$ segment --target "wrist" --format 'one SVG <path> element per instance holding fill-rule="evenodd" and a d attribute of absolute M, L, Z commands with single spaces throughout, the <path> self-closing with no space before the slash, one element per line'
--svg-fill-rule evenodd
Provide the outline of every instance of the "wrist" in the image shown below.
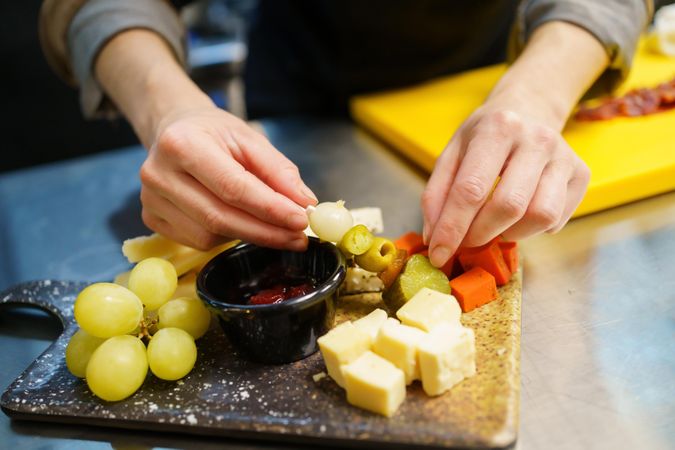
<path fill-rule="evenodd" d="M 150 146 L 161 129 L 166 118 L 179 115 L 191 110 L 215 106 L 211 99 L 202 91 L 198 87 L 174 61 L 168 63 L 174 67 L 167 67 L 163 64 L 151 67 L 147 72 L 143 80 L 143 87 L 146 94 L 145 101 L 137 104 L 137 108 L 129 112 L 129 117 L 139 137 L 146 147 Z"/>
<path fill-rule="evenodd" d="M 490 109 L 509 110 L 523 116 L 544 124 L 556 130 L 561 131 L 571 110 L 572 106 L 567 104 L 563 99 L 557 98 L 554 94 L 542 92 L 534 86 L 512 80 L 507 74 L 497 84 L 484 103 L 484 107 Z"/>

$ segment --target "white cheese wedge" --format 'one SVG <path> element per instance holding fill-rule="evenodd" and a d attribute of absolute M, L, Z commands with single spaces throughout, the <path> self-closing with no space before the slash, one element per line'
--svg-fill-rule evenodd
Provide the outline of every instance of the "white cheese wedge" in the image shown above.
<path fill-rule="evenodd" d="M 370 334 L 354 326 L 352 322 L 348 321 L 339 325 L 317 340 L 329 375 L 339 386 L 345 387 L 342 371 L 342 366 L 351 362 L 370 349 L 373 340 Z"/>
<path fill-rule="evenodd" d="M 377 336 L 379 331 L 382 326 L 387 320 L 388 316 L 387 312 L 379 308 L 374 310 L 367 315 L 353 322 L 354 326 L 367 333 L 371 336 L 374 341 Z"/>
<path fill-rule="evenodd" d="M 474 334 L 472 329 L 446 323 L 436 327 L 419 342 L 418 349 L 418 354 L 422 386 L 427 395 L 434 396 L 442 394 L 464 379 L 476 374 L 475 359 L 475 341 Z"/>
<path fill-rule="evenodd" d="M 460 325 L 461 310 L 457 301 L 452 295 L 446 294 L 427 288 L 423 288 L 398 310 L 396 314 L 403 324 L 414 326 L 428 332 L 441 323 L 446 323 Z"/>
<path fill-rule="evenodd" d="M 350 267 L 347 268 L 345 280 L 341 287 L 341 295 L 345 295 L 372 292 L 379 292 L 383 290 L 384 286 L 381 279 L 375 273 L 367 271 L 359 267 Z"/>
<path fill-rule="evenodd" d="M 418 361 L 418 346 L 421 341 L 426 335 L 426 333 L 417 328 L 390 321 L 387 321 L 381 328 L 373 344 L 373 351 L 389 361 L 399 368 L 404 372 L 406 384 L 410 384 L 413 380 L 420 379 L 420 373 Z"/>
<path fill-rule="evenodd" d="M 368 351 L 352 362 L 344 367 L 345 386 L 347 393 L 347 401 L 352 405 L 389 417 L 393 415 L 405 399 L 406 392 L 404 375 L 401 370 L 385 359 L 372 352 Z"/>

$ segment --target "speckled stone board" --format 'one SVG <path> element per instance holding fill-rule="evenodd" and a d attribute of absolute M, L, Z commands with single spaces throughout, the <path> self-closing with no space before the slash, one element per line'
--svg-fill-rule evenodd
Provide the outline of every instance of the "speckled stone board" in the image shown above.
<path fill-rule="evenodd" d="M 319 354 L 288 365 L 268 366 L 252 363 L 237 357 L 219 328 L 215 326 L 198 342 L 199 354 L 196 368 L 181 382 L 164 382 L 149 375 L 143 387 L 129 399 L 115 403 L 102 402 L 90 393 L 85 382 L 72 376 L 66 369 L 64 350 L 76 327 L 73 317 L 73 300 L 84 283 L 44 281 L 22 284 L 0 294 L 0 303 L 16 303 L 37 305 L 57 315 L 63 321 L 64 333 L 3 393 L 0 403 L 4 412 L 13 418 L 127 428 L 166 430 L 189 433 L 304 442 L 329 445 L 375 447 L 505 448 L 514 444 L 518 427 L 521 277 L 519 272 L 509 284 L 500 289 L 500 299 L 463 316 L 462 322 L 475 330 L 477 347 L 477 375 L 463 382 L 444 395 L 434 398 L 426 397 L 418 381 L 408 387 L 406 400 L 394 417 L 387 419 L 350 406 L 346 402 L 344 392 L 327 376 L 315 382 L 312 376 L 325 370 Z M 340 299 L 337 321 L 358 317 L 381 305 L 381 298 L 377 294 Z"/>

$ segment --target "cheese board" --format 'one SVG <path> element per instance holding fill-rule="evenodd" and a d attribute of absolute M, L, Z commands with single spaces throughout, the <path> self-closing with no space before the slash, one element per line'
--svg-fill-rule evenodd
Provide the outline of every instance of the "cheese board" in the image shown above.
<path fill-rule="evenodd" d="M 49 311 L 61 320 L 64 330 L 61 336 L 18 378 L 7 388 L 0 400 L 2 410 L 12 418 L 20 419 L 123 428 L 179 432 L 203 435 L 238 437 L 328 445 L 395 447 L 408 446 L 439 448 L 508 448 L 515 443 L 518 427 L 520 335 L 520 311 L 522 291 L 522 274 L 519 270 L 499 291 L 499 299 L 462 316 L 462 323 L 475 331 L 477 375 L 464 381 L 443 396 L 428 398 L 417 381 L 410 386 L 405 402 L 393 417 L 386 418 L 353 407 L 346 402 L 344 392 L 328 377 L 314 376 L 326 371 L 319 353 L 291 364 L 269 365 L 251 362 L 239 356 L 215 322 L 199 342 L 197 365 L 187 377 L 177 382 L 167 382 L 149 376 L 140 390 L 128 399 L 113 403 L 103 401 L 92 395 L 84 381 L 72 376 L 66 368 L 64 349 L 77 328 L 73 315 L 73 305 L 76 295 L 87 283 L 47 280 L 24 283 L 0 293 L 0 304 L 28 304 Z M 383 305 L 380 293 L 339 298 L 335 322 L 356 319 Z"/>

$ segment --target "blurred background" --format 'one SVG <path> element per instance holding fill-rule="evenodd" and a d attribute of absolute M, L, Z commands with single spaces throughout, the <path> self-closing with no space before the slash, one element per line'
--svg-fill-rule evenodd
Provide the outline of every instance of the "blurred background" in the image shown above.
<path fill-rule="evenodd" d="M 135 144 L 137 140 L 125 119 L 85 121 L 80 113 L 77 91 L 66 85 L 49 68 L 42 54 L 37 33 L 38 13 L 42 0 L 23 0 L 17 2 L 5 1 L 0 4 L 0 59 L 2 66 L 0 73 L 0 130 L 2 137 L 0 172 Z M 241 117 L 246 117 L 241 76 L 247 50 L 245 38 L 248 25 L 258 0 L 198 0 L 192 2 L 181 11 L 189 30 L 189 63 L 193 77 L 218 105 Z M 656 8 L 674 2 L 675 0 L 655 0 Z"/>
<path fill-rule="evenodd" d="M 42 0 L 23 0 L 18 2 L 5 1 L 0 4 L 0 59 L 2 66 L 0 73 L 0 134 L 2 138 L 0 172 L 135 144 L 138 142 L 131 128 L 124 119 L 87 121 L 83 119 L 79 106 L 78 93 L 58 78 L 47 65 L 41 50 L 37 33 L 38 13 Z M 189 62 L 193 78 L 221 106 L 242 117 L 245 115 L 241 77 L 242 64 L 246 56 L 246 26 L 257 0 L 198 0 L 183 9 L 182 15 L 189 28 Z"/>

